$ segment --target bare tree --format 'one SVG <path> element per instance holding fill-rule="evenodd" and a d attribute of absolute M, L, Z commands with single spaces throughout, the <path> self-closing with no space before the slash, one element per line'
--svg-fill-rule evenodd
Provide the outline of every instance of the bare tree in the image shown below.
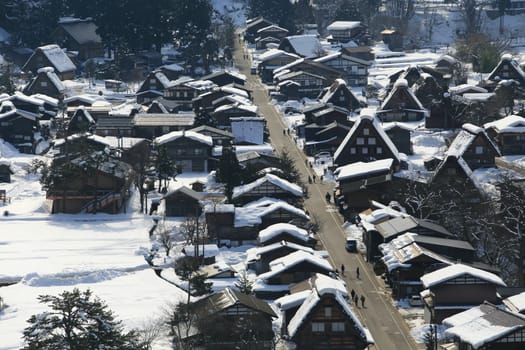
<path fill-rule="evenodd" d="M 475 0 L 460 0 L 458 4 L 460 12 L 464 22 L 465 26 L 465 31 L 466 35 L 480 32 L 482 24 L 481 16 L 483 8 L 483 4 Z"/>
<path fill-rule="evenodd" d="M 166 257 L 168 257 L 173 247 L 176 242 L 176 230 L 174 226 L 167 225 L 165 221 L 160 221 L 157 225 L 155 229 L 155 240 L 159 243 L 162 248 L 164 248 Z"/>
<path fill-rule="evenodd" d="M 204 248 L 204 244 L 207 239 L 207 228 L 205 220 L 203 218 L 195 216 L 188 216 L 182 224 L 179 229 L 179 233 L 183 236 L 187 244 L 192 244 L 194 247 L 194 251 L 195 257 L 204 256 L 204 251 L 199 255 L 199 244 L 202 243 Z"/>

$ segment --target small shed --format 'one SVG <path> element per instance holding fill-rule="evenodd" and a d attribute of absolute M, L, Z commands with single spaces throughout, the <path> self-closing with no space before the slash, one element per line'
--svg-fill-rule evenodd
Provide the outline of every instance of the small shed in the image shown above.
<path fill-rule="evenodd" d="M 206 265 L 215 264 L 216 260 L 215 258 L 219 253 L 219 249 L 217 245 L 213 244 L 200 244 L 196 246 L 194 245 L 187 245 L 183 248 L 183 252 L 186 256 L 193 257 L 197 256 L 203 259 L 203 263 Z"/>
<path fill-rule="evenodd" d="M 10 165 L 11 164 L 0 162 L 0 182 L 9 183 L 11 182 L 11 175 L 13 175 L 15 173 L 11 170 Z"/>

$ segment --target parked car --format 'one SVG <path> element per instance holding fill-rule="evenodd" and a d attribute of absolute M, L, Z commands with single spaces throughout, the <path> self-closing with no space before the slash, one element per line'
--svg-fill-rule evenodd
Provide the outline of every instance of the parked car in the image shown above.
<path fill-rule="evenodd" d="M 357 250 L 357 240 L 353 239 L 346 239 L 345 247 L 348 252 L 356 252 Z"/>
<path fill-rule="evenodd" d="M 411 295 L 409 299 L 409 304 L 412 306 L 422 306 L 423 304 L 423 300 L 422 302 L 421 296 L 417 295 Z"/>

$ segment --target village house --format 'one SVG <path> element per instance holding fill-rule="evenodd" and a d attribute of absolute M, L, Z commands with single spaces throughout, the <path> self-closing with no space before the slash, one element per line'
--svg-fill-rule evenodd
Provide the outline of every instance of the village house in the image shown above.
<path fill-rule="evenodd" d="M 119 160 L 109 158 L 100 162 L 96 162 L 91 160 L 90 156 L 81 156 L 70 161 L 76 170 L 72 171 L 51 189 L 46 190 L 46 198 L 45 207 L 51 213 L 67 213 L 71 214 L 82 213 L 90 213 L 103 212 L 113 214 L 120 213 L 124 206 L 129 195 L 128 191 L 131 180 L 131 166 Z M 64 158 L 53 161 L 64 161 Z"/>
<path fill-rule="evenodd" d="M 67 134 L 70 135 L 78 133 L 92 132 L 95 128 L 96 123 L 94 119 L 88 111 L 83 107 L 79 106 L 73 115 L 70 119 L 67 125 Z"/>
<path fill-rule="evenodd" d="M 216 257 L 219 253 L 219 247 L 215 244 L 187 244 L 182 248 L 182 252 L 185 256 L 195 258 L 201 261 L 202 267 L 212 264 L 216 264 Z M 195 239 L 200 239 L 199 237 Z"/>
<path fill-rule="evenodd" d="M 261 123 L 257 114 L 258 110 L 257 106 L 251 103 L 235 102 L 227 104 L 219 104 L 230 102 L 229 98 L 234 96 L 228 96 L 220 100 L 223 102 L 217 101 L 217 106 L 210 114 L 210 116 L 213 121 L 219 128 L 229 130 L 233 132 L 232 125 L 232 121 L 236 118 L 244 118 L 249 124 L 258 125 L 258 129 Z M 237 119 L 241 124 L 243 119 Z"/>
<path fill-rule="evenodd" d="M 446 327 L 445 334 L 450 337 L 453 337 L 455 345 L 457 349 L 479 349 L 502 350 L 519 350 L 525 348 L 525 319 L 522 315 L 502 309 L 499 305 L 486 301 L 481 304 L 470 309 L 444 319 L 442 324 Z"/>
<path fill-rule="evenodd" d="M 424 303 L 424 315 L 425 323 L 440 323 L 446 318 L 475 306 L 479 305 L 485 301 L 496 303 L 499 299 L 496 291 L 497 287 L 506 286 L 502 279 L 493 273 L 461 264 L 454 264 L 423 275 L 421 280 L 425 289 L 420 294 Z"/>
<path fill-rule="evenodd" d="M 337 166 L 341 166 L 360 161 L 367 162 L 376 160 L 392 158 L 394 161 L 394 169 L 398 169 L 401 159 L 398 150 L 381 126 L 378 119 L 372 116 L 361 114 L 358 118 L 352 128 L 334 154 L 334 162 Z"/>
<path fill-rule="evenodd" d="M 360 45 L 364 45 L 368 44 L 369 36 L 365 25 L 358 21 L 335 21 L 326 28 L 328 32 L 327 40 L 330 42 L 341 43 L 347 43 L 352 41 Z"/>
<path fill-rule="evenodd" d="M 317 35 L 300 35 L 288 36 L 282 39 L 279 45 L 278 49 L 306 58 L 315 58 L 323 55 L 323 49 Z"/>
<path fill-rule="evenodd" d="M 211 137 L 190 131 L 174 131 L 158 137 L 153 140 L 154 147 L 157 148 L 161 147 L 165 148 L 168 155 L 177 165 L 181 167 L 182 172 L 204 172 L 208 173 L 212 168 L 211 159 L 211 153 L 213 145 L 213 141 Z"/>
<path fill-rule="evenodd" d="M 278 68 L 286 65 L 290 63 L 295 61 L 300 58 L 298 55 L 294 54 L 278 49 L 270 49 L 258 56 L 259 63 L 257 67 L 257 71 L 261 78 L 262 82 L 268 83 L 273 81 L 274 71 Z"/>
<path fill-rule="evenodd" d="M 266 120 L 262 117 L 231 117 L 230 120 L 231 130 L 234 137 L 234 143 L 238 145 L 259 145 L 263 144 L 265 140 Z"/>
<path fill-rule="evenodd" d="M 380 160 L 368 162 L 354 162 L 338 168 L 334 171 L 335 179 L 337 183 L 334 194 L 340 200 L 344 197 L 344 204 L 353 209 L 363 209 L 369 207 L 369 200 L 380 200 L 383 196 L 389 186 L 392 179 L 393 167 L 394 162 L 392 158 L 388 158 Z"/>
<path fill-rule="evenodd" d="M 428 112 L 417 98 L 405 79 L 400 79 L 396 81 L 393 89 L 376 112 L 376 116 L 381 119 L 381 121 L 386 122 L 399 121 L 397 122 L 416 121 L 423 120 L 428 114 Z"/>
<path fill-rule="evenodd" d="M 146 107 L 146 113 L 151 114 L 165 114 L 170 113 L 168 109 L 159 101 L 157 100 L 155 100 L 150 102 L 149 106 Z"/>
<path fill-rule="evenodd" d="M 279 75 L 277 78 L 277 83 L 278 91 L 285 96 L 286 99 L 300 99 L 305 97 L 310 98 L 314 98 L 318 96 L 324 88 L 329 85 L 328 80 L 323 76 L 303 71 L 294 71 L 288 73 Z"/>
<path fill-rule="evenodd" d="M 260 247 L 251 248 L 246 251 L 247 256 L 246 261 L 247 268 L 255 271 L 256 274 L 260 274 L 269 271 L 269 263 L 274 260 L 282 257 L 299 250 L 305 251 L 310 254 L 314 254 L 314 250 L 312 248 L 299 244 L 289 242 L 285 240 L 277 241 L 277 242 Z"/>
<path fill-rule="evenodd" d="M 272 25 L 262 28 L 257 31 L 257 36 L 255 40 L 256 49 L 267 49 L 267 44 L 272 43 L 276 44 L 278 46 L 281 40 L 288 35 L 288 30 L 284 28 L 280 27 L 276 25 Z"/>
<path fill-rule="evenodd" d="M 362 325 L 342 293 L 335 283 L 326 278 L 321 277 L 317 274 L 317 278 L 322 280 L 315 283 L 312 289 L 291 318 L 285 317 L 285 331 L 290 340 L 295 343 L 298 349 L 313 349 L 317 350 L 334 349 L 368 349 L 374 342 L 368 330 Z"/>
<path fill-rule="evenodd" d="M 300 186 L 272 174 L 267 174 L 262 177 L 250 183 L 244 185 L 236 186 L 233 190 L 232 200 L 236 203 L 244 204 L 258 199 L 262 197 L 270 197 L 280 199 L 286 201 L 291 204 L 296 204 L 302 201 L 303 191 Z"/>
<path fill-rule="evenodd" d="M 434 61 L 434 65 L 435 69 L 442 73 L 446 76 L 452 76 L 455 71 L 456 71 L 461 62 L 454 57 L 451 56 L 447 54 L 441 56 L 436 60 Z"/>
<path fill-rule="evenodd" d="M 314 236 L 306 230 L 288 223 L 277 223 L 267 227 L 259 232 L 257 240 L 260 245 L 265 246 L 285 241 L 289 243 L 298 244 L 309 247 L 314 248 L 317 242 Z"/>
<path fill-rule="evenodd" d="M 202 77 L 200 79 L 204 81 L 210 81 L 220 87 L 232 84 L 244 85 L 246 81 L 246 76 L 238 72 L 227 70 L 219 70 L 221 71 L 216 71 Z"/>
<path fill-rule="evenodd" d="M 326 85 L 327 86 L 331 85 L 333 81 L 337 79 L 342 78 L 343 72 L 332 67 L 326 64 L 311 59 L 299 58 L 287 64 L 275 69 L 273 72 L 273 76 L 274 82 L 284 81 L 281 77 L 283 75 L 301 71 L 325 78 L 327 82 Z"/>
<path fill-rule="evenodd" d="M 509 54 L 503 54 L 499 62 L 489 75 L 486 80 L 497 82 L 503 80 L 514 80 L 518 82 L 521 86 L 525 86 L 525 73 L 520 66 L 518 61 Z"/>
<path fill-rule="evenodd" d="M 27 95 L 41 94 L 49 96 L 58 99 L 63 99 L 65 92 L 65 87 L 62 82 L 57 75 L 52 67 L 45 67 L 37 70 L 37 75 L 23 88 L 23 93 Z"/>
<path fill-rule="evenodd" d="M 342 78 L 351 86 L 367 86 L 368 69 L 371 64 L 371 61 L 360 58 L 347 54 L 347 51 L 341 49 L 341 51 L 327 55 L 314 59 L 315 62 L 321 63 L 343 72 Z M 373 60 L 373 54 L 372 54 L 370 59 Z M 367 51 L 370 51 L 369 47 Z"/>
<path fill-rule="evenodd" d="M 357 98 L 348 87 L 343 79 L 336 79 L 330 86 L 324 89 L 318 97 L 320 102 L 326 104 L 330 104 L 344 108 L 350 111 L 354 111 L 362 107 L 365 103 L 358 100 Z"/>
<path fill-rule="evenodd" d="M 235 246 L 245 244 L 257 244 L 257 236 L 260 231 L 269 226 L 278 223 L 285 223 L 292 222 L 299 226 L 305 226 L 308 222 L 310 218 L 304 211 L 291 205 L 286 202 L 272 198 L 263 197 L 254 202 L 251 202 L 241 207 L 236 207 L 232 204 L 215 204 L 205 206 L 205 215 L 208 231 L 211 236 L 216 237 L 220 245 L 228 245 Z"/>
<path fill-rule="evenodd" d="M 170 63 L 172 64 L 167 64 L 163 65 L 158 68 L 169 80 L 176 80 L 180 78 L 185 72 L 185 70 L 183 67 L 176 63 Z"/>
<path fill-rule="evenodd" d="M 188 130 L 194 127 L 195 123 L 195 114 L 192 112 L 184 112 L 182 113 L 162 113 L 158 114 L 148 113 L 138 113 L 134 115 L 131 121 L 133 132 L 135 136 L 150 139 L 164 135 L 171 132 Z M 100 119 L 96 122 L 100 123 Z"/>
<path fill-rule="evenodd" d="M 305 154 L 312 156 L 321 151 L 328 151 L 332 155 L 347 135 L 351 127 L 345 124 L 341 124 L 335 121 L 327 125 L 308 124 L 304 128 L 305 141 L 303 148 Z"/>
<path fill-rule="evenodd" d="M 164 92 L 164 98 L 176 104 L 178 108 L 189 110 L 192 108 L 192 100 L 201 94 L 212 90 L 217 85 L 211 81 L 207 80 L 194 80 L 190 78 L 183 78 L 171 82 L 168 88 Z"/>
<path fill-rule="evenodd" d="M 104 57 L 104 46 L 101 38 L 97 33 L 97 28 L 92 19 L 88 19 L 72 18 L 71 17 L 59 19 L 58 26 L 51 35 L 51 38 L 58 46 L 63 47 L 72 52 L 78 52 L 77 58 L 82 61 L 97 57 Z"/>
<path fill-rule="evenodd" d="M 163 96 L 164 93 L 173 83 L 165 74 L 158 70 L 153 70 L 155 71 L 150 72 L 136 92 L 136 97 L 137 103 L 143 104 L 151 101 L 158 97 Z"/>
<path fill-rule="evenodd" d="M 237 98 L 241 98 L 247 104 L 251 102 L 250 95 L 246 90 L 237 88 L 232 85 L 227 85 L 214 88 L 211 91 L 201 94 L 192 100 L 193 108 L 196 114 L 204 113 L 209 112 L 213 110 L 215 106 L 213 102 L 218 100 L 224 97 L 233 95 Z"/>
<path fill-rule="evenodd" d="M 495 142 L 498 145 L 502 155 L 525 155 L 525 118 L 517 115 L 511 115 L 495 121 L 483 125 L 488 134 Z"/>
<path fill-rule="evenodd" d="M 14 173 L 11 168 L 9 163 L 8 163 L 4 161 L 0 161 L 0 183 L 10 183 L 11 181 L 11 175 L 15 174 Z"/>
<path fill-rule="evenodd" d="M 205 125 L 200 126 L 196 127 L 189 130 L 203 135 L 209 136 L 212 138 L 214 146 L 220 146 L 233 143 L 234 136 L 231 132 L 224 130 Z"/>
<path fill-rule="evenodd" d="M 250 43 L 254 43 L 256 38 L 259 36 L 258 31 L 264 28 L 271 26 L 275 26 L 274 23 L 261 17 L 250 19 L 246 21 L 246 26 L 244 32 L 244 39 Z"/>
<path fill-rule="evenodd" d="M 395 122 L 388 123 L 383 123 L 382 126 L 383 129 L 394 145 L 395 145 L 399 152 L 409 155 L 413 154 L 413 148 L 411 139 L 411 135 L 415 128 L 413 124 L 409 123 Z"/>
<path fill-rule="evenodd" d="M 41 116 L 42 118 L 45 110 L 44 104 L 46 103 L 42 100 L 34 97 L 28 96 L 23 93 L 19 91 L 15 91 L 12 95 L 0 95 L 0 104 L 6 101 L 11 101 L 12 105 L 16 108 L 22 110 Z"/>
<path fill-rule="evenodd" d="M 203 194 L 195 191 L 185 186 L 181 186 L 173 190 L 169 190 L 166 194 L 162 196 L 159 211 L 168 217 L 199 217 L 202 212 L 202 207 L 201 202 L 203 198 Z"/>
<path fill-rule="evenodd" d="M 2 102 L 0 105 L 0 138 L 11 144 L 22 152 L 27 153 L 33 153 L 35 140 L 35 134 L 39 129 L 39 122 L 38 124 L 39 115 L 22 110 L 16 108 L 11 101 L 7 100 Z"/>
<path fill-rule="evenodd" d="M 273 318 L 277 317 L 274 311 L 266 302 L 251 295 L 244 294 L 231 288 L 226 288 L 221 291 L 206 297 L 194 303 L 192 308 L 200 321 L 195 324 L 192 329 L 187 331 L 183 328 L 181 332 L 184 336 L 182 341 L 187 343 L 191 340 L 199 346 L 205 346 L 210 349 L 225 350 L 233 349 L 242 346 L 252 349 L 269 350 L 273 348 L 274 333 L 272 327 Z M 179 327 L 185 327 L 184 323 Z M 242 327 L 237 326 L 242 323 Z"/>
<path fill-rule="evenodd" d="M 50 44 L 51 45 L 42 46 L 37 48 L 25 64 L 23 65 L 22 70 L 26 72 L 31 72 L 35 75 L 39 69 L 46 67 L 52 67 L 54 71 L 60 80 L 64 80 L 73 79 L 75 76 L 76 67 L 69 57 L 67 55 L 58 45 Z"/>
<path fill-rule="evenodd" d="M 311 254 L 302 250 L 298 250 L 280 258 L 274 260 L 269 263 L 270 270 L 257 276 L 257 279 L 254 285 L 254 291 L 256 296 L 267 299 L 274 299 L 282 296 L 288 293 L 288 289 L 291 284 L 300 282 L 311 277 L 316 273 L 329 275 L 335 271 L 328 261 L 318 253 Z"/>
<path fill-rule="evenodd" d="M 389 50 L 394 51 L 402 51 L 403 47 L 403 35 L 400 30 L 392 29 L 385 29 L 380 32 L 381 38 L 384 44 L 388 46 Z"/>
<path fill-rule="evenodd" d="M 268 154 L 261 152 L 254 151 L 245 152 L 237 155 L 237 158 L 241 167 L 246 168 L 253 169 L 254 171 L 258 171 L 265 168 L 272 167 L 279 167 L 279 158 L 272 154 Z"/>

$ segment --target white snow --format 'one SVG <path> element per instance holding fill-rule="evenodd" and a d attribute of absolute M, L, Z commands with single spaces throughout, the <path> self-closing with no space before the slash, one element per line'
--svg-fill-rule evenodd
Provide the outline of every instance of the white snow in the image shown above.
<path fill-rule="evenodd" d="M 375 173 L 388 171 L 392 169 L 393 161 L 392 157 L 385 159 L 379 160 L 366 163 L 364 162 L 357 162 L 353 163 L 337 168 L 334 172 L 337 181 L 347 180 L 352 178 Z"/>
<path fill-rule="evenodd" d="M 301 187 L 277 176 L 272 174 L 267 174 L 262 177 L 258 179 L 251 183 L 245 185 L 237 186 L 233 189 L 233 198 L 237 198 L 247 193 L 268 182 L 297 197 L 301 197 L 303 194 Z"/>
<path fill-rule="evenodd" d="M 505 282 L 501 278 L 494 274 L 489 272 L 461 264 L 454 264 L 426 274 L 421 277 L 421 281 L 422 281 L 425 288 L 428 288 L 447 281 L 458 277 L 464 275 L 468 275 L 499 286 L 506 286 Z"/>
<path fill-rule="evenodd" d="M 196 132 L 190 131 L 174 131 L 167 134 L 161 136 L 154 139 L 154 143 L 160 145 L 171 142 L 180 138 L 186 137 L 195 141 L 211 146 L 213 145 L 213 140 L 211 136 L 204 135 Z"/>
<path fill-rule="evenodd" d="M 287 233 L 294 237 L 307 242 L 311 238 L 309 233 L 305 230 L 298 227 L 294 225 L 286 223 L 278 223 L 269 226 L 266 228 L 260 231 L 258 237 L 260 242 L 263 244 L 268 241 L 280 234 Z"/>

